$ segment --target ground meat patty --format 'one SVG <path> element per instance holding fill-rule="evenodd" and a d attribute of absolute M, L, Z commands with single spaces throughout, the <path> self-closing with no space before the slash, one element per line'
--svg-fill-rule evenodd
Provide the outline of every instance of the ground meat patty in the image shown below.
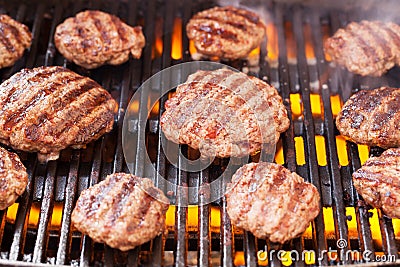
<path fill-rule="evenodd" d="M 400 148 L 392 148 L 382 153 L 382 155 L 378 157 L 370 157 L 360 169 L 353 173 L 353 179 L 354 185 L 358 192 L 366 202 L 376 208 L 381 208 L 385 214 L 392 218 L 400 218 Z"/>
<path fill-rule="evenodd" d="M 0 16 L 0 68 L 8 67 L 13 65 L 17 60 L 21 58 L 26 48 L 29 48 L 31 44 L 32 36 L 27 26 L 20 23 L 14 20 L 10 17 L 4 14 Z"/>
<path fill-rule="evenodd" d="M 265 34 L 265 25 L 260 19 L 258 15 L 247 10 L 229 6 L 224 7 L 215 7 L 195 14 L 189 22 L 186 27 L 188 38 L 194 41 L 194 45 L 199 53 L 206 56 L 217 56 L 226 59 L 234 59 L 245 58 L 255 48 L 259 46 Z"/>
<path fill-rule="evenodd" d="M 380 76 L 390 69 L 396 64 L 400 64 L 400 26 L 394 23 L 389 22 L 371 21 L 362 21 L 358 23 L 354 22 L 347 25 L 344 29 L 340 29 L 330 38 L 326 40 L 324 46 L 325 50 L 332 58 L 336 62 L 353 72 L 364 76 L 369 75 L 376 76 Z"/>
<path fill-rule="evenodd" d="M 18 197 L 23 194 L 27 185 L 28 181 L 28 175 L 24 166 L 20 160 L 17 154 L 8 151 L 0 146 L 0 210 L 4 210 L 15 202 Z"/>
<path fill-rule="evenodd" d="M 103 242 L 112 247 L 125 251 L 150 241 L 165 230 L 165 215 L 170 203 L 161 190 L 155 187 L 150 179 L 137 177 L 131 174 L 119 173 L 108 175 L 105 180 L 83 191 L 80 196 L 72 213 L 71 222 L 81 232 L 88 235 L 96 242 Z M 143 190 L 151 192 L 151 196 Z M 151 197 L 155 195 L 157 199 Z"/>
<path fill-rule="evenodd" d="M 165 107 L 160 123 L 166 138 L 176 143 L 187 144 L 195 149 L 200 149 L 201 157 L 241 157 L 257 153 L 265 143 L 276 143 L 281 132 L 285 131 L 289 126 L 289 121 L 286 110 L 275 88 L 254 77 L 250 77 L 245 74 L 226 69 L 220 69 L 213 71 L 198 71 L 188 77 L 187 82 L 178 86 L 175 95 L 166 102 Z"/>
<path fill-rule="evenodd" d="M 239 168 L 232 178 L 232 182 L 228 186 L 226 195 L 227 207 L 227 211 L 232 222 L 232 224 L 243 229 L 251 232 L 258 238 L 267 238 L 273 242 L 283 243 L 301 235 L 306 229 L 314 218 L 319 214 L 320 208 L 319 202 L 320 198 L 317 188 L 311 184 L 303 180 L 303 178 L 296 174 L 291 172 L 280 165 L 272 163 L 261 162 L 259 163 L 251 163 Z"/>
<path fill-rule="evenodd" d="M 93 10 L 88 10 L 79 13 L 74 17 L 68 18 L 61 24 L 57 26 L 54 38 L 56 47 L 64 57 L 83 67 L 90 69 L 96 68 L 104 64 L 118 65 L 127 61 L 130 53 L 135 58 L 140 58 L 142 49 L 146 43 L 140 26 L 132 27 L 124 23 L 116 16 L 99 11 Z"/>
<path fill-rule="evenodd" d="M 90 78 L 84 77 L 62 67 L 55 66 L 53 67 L 42 67 L 31 69 L 24 69 L 11 77 L 0 85 L 0 141 L 16 149 L 31 152 L 38 152 L 40 161 L 52 160 L 57 159 L 61 150 L 69 146 L 79 149 L 112 129 L 117 108 L 117 103 L 106 90 Z"/>
<path fill-rule="evenodd" d="M 400 147 L 400 127 L 398 122 L 400 121 L 400 88 L 381 87 L 373 90 L 363 90 L 356 93 L 346 102 L 336 119 L 336 125 L 341 134 L 347 137 L 354 142 L 371 146 L 378 146 L 383 148 Z"/>

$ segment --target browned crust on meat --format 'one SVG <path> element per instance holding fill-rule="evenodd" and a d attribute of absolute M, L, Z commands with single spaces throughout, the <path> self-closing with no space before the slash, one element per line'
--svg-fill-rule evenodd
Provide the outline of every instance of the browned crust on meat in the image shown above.
<path fill-rule="evenodd" d="M 118 65 L 127 61 L 130 53 L 135 58 L 140 58 L 142 49 L 145 44 L 145 39 L 140 26 L 132 27 L 124 23 L 116 16 L 97 10 L 89 10 L 78 13 L 75 17 L 68 18 L 61 24 L 57 26 L 54 38 L 56 47 L 64 57 L 78 65 L 82 66 L 88 69 L 96 68 L 104 64 Z"/>
<path fill-rule="evenodd" d="M 8 151 L 0 146 L 0 211 L 5 209 L 14 203 L 19 196 L 22 195 L 25 190 L 28 183 L 28 175 L 24 166 L 20 160 L 17 154 Z"/>
<path fill-rule="evenodd" d="M 16 21 L 7 15 L 3 14 L 4 15 L 0 15 L 0 68 L 8 67 L 13 65 L 16 61 L 22 57 L 25 49 L 29 48 L 31 44 L 32 36 L 27 26 Z"/>
<path fill-rule="evenodd" d="M 382 153 L 382 155 L 378 157 L 370 157 L 360 169 L 353 173 L 353 179 L 354 185 L 357 191 L 363 198 L 366 202 L 376 208 L 381 208 L 385 214 L 392 218 L 400 218 L 400 148 L 392 148 Z"/>
<path fill-rule="evenodd" d="M 194 41 L 194 44 L 198 52 L 206 56 L 217 56 L 226 59 L 234 59 L 245 58 L 255 48 L 259 46 L 265 34 L 265 25 L 260 19 L 258 15 L 250 11 L 230 6 L 224 7 L 215 7 L 195 14 L 189 22 L 186 27 L 188 38 Z"/>
<path fill-rule="evenodd" d="M 0 136 L 1 142 L 6 143 L 16 149 L 31 152 L 37 152 L 41 155 L 40 159 L 57 159 L 60 151 L 68 146 L 81 147 L 98 138 L 112 129 L 117 106 L 116 102 L 107 91 L 94 81 L 86 77 L 81 76 L 65 68 L 55 66 L 53 67 L 41 67 L 33 69 L 25 69 L 17 73 L 0 85 Z"/>
<path fill-rule="evenodd" d="M 324 44 L 325 51 L 331 56 L 334 61 L 353 72 L 364 76 L 369 75 L 376 76 L 380 76 L 400 62 L 400 26 L 394 23 L 377 21 L 364 21 L 358 22 L 352 22 L 342 29 L 340 29 L 331 37 L 326 40 Z"/>
<path fill-rule="evenodd" d="M 259 163 L 251 163 L 243 166 L 233 175 L 232 181 L 228 186 L 226 195 L 227 207 L 227 211 L 232 222 L 232 224 L 243 229 L 251 232 L 258 238 L 267 238 L 273 242 L 283 243 L 301 235 L 306 230 L 310 223 L 320 213 L 320 197 L 317 188 L 311 184 L 303 180 L 303 178 L 280 165 L 272 163 L 261 162 Z"/>
<path fill-rule="evenodd" d="M 146 178 L 142 178 L 129 174 L 119 173 L 108 175 L 105 180 L 83 191 L 80 196 L 72 213 L 71 220 L 73 225 L 81 232 L 88 235 L 96 242 L 103 242 L 112 247 L 125 251 L 145 243 L 151 240 L 164 231 L 165 227 L 165 215 L 170 203 L 161 190 L 155 187 L 150 179 Z M 151 191 L 153 195 L 157 195 L 157 199 L 155 199 L 144 191 Z"/>
<path fill-rule="evenodd" d="M 347 137 L 354 142 L 371 146 L 378 146 L 383 148 L 400 147 L 400 128 L 399 124 L 400 116 L 400 88 L 381 87 L 373 90 L 363 90 L 356 93 L 346 102 L 336 119 L 336 125 L 341 134 Z"/>
<path fill-rule="evenodd" d="M 259 152 L 263 144 L 277 142 L 281 132 L 285 131 L 289 126 L 290 121 L 287 117 L 287 113 L 282 101 L 275 88 L 254 77 L 249 77 L 245 74 L 225 69 L 221 69 L 213 71 L 199 71 L 189 76 L 186 83 L 178 86 L 176 94 L 165 103 L 165 110 L 160 121 L 161 126 L 166 138 L 176 143 L 186 144 L 195 149 L 199 149 L 203 157 L 241 157 Z"/>

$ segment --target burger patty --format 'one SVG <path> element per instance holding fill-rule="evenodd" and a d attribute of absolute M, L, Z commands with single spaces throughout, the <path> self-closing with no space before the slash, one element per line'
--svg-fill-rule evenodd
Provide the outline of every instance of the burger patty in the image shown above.
<path fill-rule="evenodd" d="M 140 26 L 132 27 L 124 23 L 116 16 L 96 10 L 88 10 L 79 13 L 74 17 L 68 18 L 61 24 L 57 26 L 54 38 L 56 47 L 65 58 L 85 68 L 90 69 L 96 68 L 104 64 L 118 65 L 128 61 L 130 53 L 135 58 L 140 58 L 142 49 L 146 43 Z"/>
<path fill-rule="evenodd" d="M 4 15 L 0 15 L 0 68 L 8 67 L 13 65 L 16 61 L 22 57 L 25 49 L 29 48 L 31 44 L 32 36 L 27 26 L 16 21 L 7 15 L 3 14 Z"/>
<path fill-rule="evenodd" d="M 289 126 L 290 121 L 287 117 L 287 112 L 275 88 L 254 77 L 250 77 L 245 74 L 226 69 L 220 69 L 213 71 L 199 71 L 190 75 L 185 83 L 178 86 L 175 95 L 166 102 L 165 109 L 160 121 L 161 127 L 167 139 L 180 144 L 186 144 L 195 149 L 200 149 L 201 157 L 241 157 L 257 153 L 264 144 L 270 143 L 275 144 L 278 140 L 281 132 L 285 131 Z"/>
<path fill-rule="evenodd" d="M 325 51 L 332 57 L 332 60 L 345 67 L 352 72 L 362 75 L 380 76 L 397 64 L 400 64 L 400 26 L 394 23 L 377 21 L 364 21 L 358 22 L 353 22 L 347 25 L 344 29 L 340 29 L 331 37 L 326 40 L 324 44 Z"/>
<path fill-rule="evenodd" d="M 141 178 L 130 174 L 120 173 L 115 173 L 107 176 L 105 180 L 83 191 L 80 196 L 72 213 L 71 220 L 73 225 L 81 232 L 88 235 L 96 242 L 103 242 L 111 247 L 126 251 L 149 241 L 165 231 L 165 215 L 170 203 L 161 190 L 155 187 L 150 179 L 146 178 Z"/>
<path fill-rule="evenodd" d="M 385 214 L 392 218 L 400 218 L 400 148 L 394 148 L 384 151 L 380 157 L 370 157 L 360 169 L 353 173 L 353 179 L 354 185 L 357 191 L 363 198 L 366 202 L 376 208 L 381 208 Z"/>
<path fill-rule="evenodd" d="M 81 76 L 63 67 L 53 66 L 55 67 L 42 67 L 31 69 L 24 69 L 5 81 L 0 86 L 0 142 L 9 145 L 15 149 L 30 152 L 38 152 L 39 161 L 53 160 L 59 158 L 59 152 L 67 147 L 82 148 L 88 143 L 98 138 L 112 129 L 117 106 L 116 102 L 107 91 L 94 81 L 89 78 Z"/>
<path fill-rule="evenodd" d="M 3 210 L 12 205 L 20 195 L 22 195 L 25 190 L 28 183 L 28 175 L 24 166 L 20 160 L 17 154 L 8 151 L 0 146 L 0 210 Z"/>
<path fill-rule="evenodd" d="M 199 53 L 208 57 L 215 56 L 225 59 L 238 59 L 247 57 L 250 52 L 255 48 L 259 46 L 265 34 L 265 25 L 260 19 L 258 15 L 247 10 L 229 6 L 224 7 L 215 7 L 195 14 L 186 26 L 187 35 L 189 39 L 193 40 L 196 48 Z"/>
<path fill-rule="evenodd" d="M 400 88 L 381 87 L 373 90 L 363 90 L 356 93 L 346 102 L 336 119 L 336 124 L 338 129 L 342 135 L 357 143 L 372 146 L 378 146 L 383 148 L 400 147 L 400 129 L 399 125 L 400 115 Z"/>
<path fill-rule="evenodd" d="M 226 198 L 227 204 L 227 211 L 231 220 L 232 224 L 245 230 L 252 232 L 257 238 L 268 239 L 273 242 L 283 243 L 301 235 L 306 230 L 310 223 L 320 213 L 320 197 L 317 188 L 311 184 L 304 181 L 302 177 L 286 169 L 282 166 L 274 163 L 261 162 L 247 164 L 237 170 L 227 188 Z"/>

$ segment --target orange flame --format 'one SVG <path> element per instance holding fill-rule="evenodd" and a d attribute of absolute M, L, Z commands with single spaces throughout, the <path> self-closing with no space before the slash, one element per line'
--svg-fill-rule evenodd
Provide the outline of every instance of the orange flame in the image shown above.
<path fill-rule="evenodd" d="M 278 38 L 277 29 L 273 23 L 269 23 L 266 28 L 267 42 L 267 49 L 268 59 L 271 61 L 277 61 L 278 59 L 279 53 Z"/>
<path fill-rule="evenodd" d="M 172 40 L 172 44 L 171 57 L 176 60 L 178 60 L 182 58 L 182 19 L 178 17 L 179 18 L 175 18 L 173 26 Z"/>

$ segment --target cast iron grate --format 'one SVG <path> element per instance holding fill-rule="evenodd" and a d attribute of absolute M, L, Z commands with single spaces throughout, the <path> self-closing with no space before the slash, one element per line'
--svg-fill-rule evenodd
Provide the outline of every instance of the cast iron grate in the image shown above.
<path fill-rule="evenodd" d="M 76 200 L 82 190 L 96 183 L 112 172 L 128 171 L 124 160 L 121 142 L 123 116 L 131 97 L 140 84 L 156 72 L 178 63 L 190 61 L 189 42 L 185 35 L 185 25 L 193 13 L 217 5 L 211 1 L 179 1 L 175 0 L 159 1 L 71 1 L 0 1 L 0 12 L 8 14 L 29 26 L 33 33 L 32 47 L 14 67 L 0 71 L 2 81 L 22 68 L 46 65 L 63 65 L 81 74 L 90 76 L 110 91 L 119 104 L 119 110 L 113 131 L 81 151 L 65 150 L 59 160 L 43 165 L 38 164 L 35 155 L 24 153 L 20 154 L 29 172 L 30 183 L 27 190 L 14 207 L 0 213 L 0 247 L 1 265 L 18 265 L 23 261 L 36 264 L 47 263 L 62 265 L 129 266 L 194 265 L 253 266 L 266 264 L 258 260 L 257 252 L 266 248 L 270 252 L 281 248 L 233 228 L 226 212 L 225 199 L 201 206 L 194 213 L 191 207 L 175 207 L 169 233 L 131 251 L 124 253 L 100 244 L 94 244 L 90 239 L 71 228 L 70 216 Z M 261 47 L 258 68 L 249 67 L 245 61 L 223 62 L 239 69 L 246 68 L 254 75 L 267 80 L 277 86 L 292 119 L 290 129 L 283 134 L 278 148 L 282 148 L 285 166 L 299 174 L 316 185 L 322 194 L 322 205 L 332 210 L 331 219 L 322 211 L 312 224 L 311 235 L 293 240 L 282 248 L 288 251 L 314 250 L 318 255 L 331 247 L 336 250 L 336 241 L 340 239 L 348 240 L 350 247 L 343 250 L 371 251 L 399 257 L 400 238 L 399 227 L 396 232 L 392 221 L 377 211 L 381 241 L 375 241 L 370 223 L 371 214 L 361 202 L 351 183 L 351 173 L 361 166 L 359 148 L 354 143 L 346 142 L 348 165 L 340 166 L 336 137 L 338 133 L 335 127 L 331 106 L 332 96 L 338 96 L 344 102 L 350 95 L 353 89 L 367 89 L 383 83 L 393 86 L 400 86 L 399 69 L 392 70 L 382 79 L 354 77 L 346 71 L 334 68 L 326 62 L 322 47 L 322 41 L 326 30 L 330 34 L 353 19 L 358 20 L 364 18 L 355 12 L 265 1 L 260 7 L 269 10 L 272 33 L 276 38 L 278 54 L 273 60 L 268 56 L 265 41 Z M 68 62 L 56 51 L 53 41 L 55 27 L 64 19 L 84 9 L 99 9 L 116 14 L 131 25 L 142 24 L 147 43 L 140 60 L 132 60 L 118 67 L 105 66 L 96 70 L 87 71 Z M 202 185 L 216 178 L 226 164 L 226 160 L 218 160 L 209 168 L 198 173 L 188 173 L 179 170 L 168 163 L 161 145 L 162 136 L 158 124 L 167 96 L 160 99 L 159 112 L 149 118 L 146 135 L 138 137 L 145 139 L 154 165 L 160 174 L 178 184 Z M 145 176 L 144 155 L 146 148 L 137 147 L 135 171 L 137 175 Z M 322 136 L 324 141 L 326 164 L 319 164 L 316 136 Z M 322 258 L 311 265 L 345 264 L 354 263 L 346 259 L 335 262 L 325 253 Z M 175 24 L 179 18 L 181 36 L 179 45 L 174 39 Z M 297 94 L 301 102 L 300 114 L 293 110 L 293 96 Z M 182 57 L 174 60 L 170 55 L 177 45 L 182 47 Z M 321 112 L 315 115 L 313 101 L 316 95 L 321 99 Z M 348 232 L 348 220 L 357 220 L 356 234 Z M 271 266 L 282 266 L 276 255 L 267 263 Z M 334 232 L 329 234 L 326 228 L 329 220 L 333 221 Z M 355 208 L 355 218 L 348 218 L 347 208 Z M 199 203 L 209 203 L 206 195 L 199 195 Z M 311 262 L 297 260 L 293 265 L 304 266 Z M 301 153 L 303 149 L 305 162 L 300 164 L 297 158 Z M 310 44 L 314 55 L 313 60 L 307 54 Z M 382 151 L 371 147 L 370 154 L 378 154 Z M 304 141 L 299 146 L 293 141 L 299 137 Z M 191 154 L 191 150 L 182 146 L 185 155 Z M 144 106 L 147 97 L 143 96 L 140 105 Z M 162 181 L 155 181 L 162 188 Z"/>

